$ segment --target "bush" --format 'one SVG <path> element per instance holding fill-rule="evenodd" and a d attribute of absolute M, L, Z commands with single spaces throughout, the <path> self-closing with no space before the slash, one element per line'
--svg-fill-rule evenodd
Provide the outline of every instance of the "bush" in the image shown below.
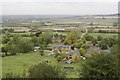
<path fill-rule="evenodd" d="M 91 46 L 88 44 L 83 44 L 81 47 L 82 48 L 87 49 Z"/>
<path fill-rule="evenodd" d="M 83 44 L 83 42 L 78 42 L 80 43 L 76 43 L 74 44 L 76 48 L 80 48 Z"/>
<path fill-rule="evenodd" d="M 91 57 L 90 56 L 87 60 L 86 58 L 86 61 L 81 64 L 82 68 L 81 71 L 80 76 L 82 76 L 82 78 L 117 78 L 118 76 L 118 71 L 119 73 L 118 69 L 119 71 L 117 64 L 118 64 L 117 60 L 117 56 L 112 54 L 98 54 L 98 55 Z"/>
<path fill-rule="evenodd" d="M 37 65 L 35 65 L 29 69 L 29 78 L 65 78 L 65 74 L 61 69 L 61 68 L 57 66 L 53 66 L 49 64 L 45 63 L 40 63 Z"/>
<path fill-rule="evenodd" d="M 87 50 L 83 48 L 81 48 L 79 49 L 81 56 L 82 54 L 82 56 L 86 54 Z"/>
<path fill-rule="evenodd" d="M 62 61 L 62 56 L 58 55 L 60 56 L 57 56 L 57 60 L 58 62 Z"/>
<path fill-rule="evenodd" d="M 102 36 L 97 36 L 97 40 L 100 41 L 103 39 Z"/>
<path fill-rule="evenodd" d="M 93 36 L 87 35 L 85 37 L 86 41 L 91 41 L 93 38 Z"/>
<path fill-rule="evenodd" d="M 118 54 L 118 50 L 119 46 L 117 45 L 113 45 L 110 49 L 113 54 Z"/>

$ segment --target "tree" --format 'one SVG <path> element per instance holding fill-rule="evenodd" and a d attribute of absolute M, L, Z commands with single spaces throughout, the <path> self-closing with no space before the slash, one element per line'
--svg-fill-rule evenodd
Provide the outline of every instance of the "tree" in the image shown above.
<path fill-rule="evenodd" d="M 8 52 L 5 46 L 1 48 L 1 51 L 5 53 L 6 57 L 8 55 L 7 52 Z"/>
<path fill-rule="evenodd" d="M 94 36 L 86 35 L 85 37 L 86 41 L 92 41 L 93 37 Z"/>
<path fill-rule="evenodd" d="M 39 38 L 35 36 L 34 35 L 31 39 L 31 40 L 34 45 L 34 46 L 38 46 L 39 44 Z"/>
<path fill-rule="evenodd" d="M 3 36 L 2 41 L 3 44 L 7 44 L 10 39 L 10 35 L 11 37 L 10 32 L 6 31 Z"/>
<path fill-rule="evenodd" d="M 98 43 L 97 40 L 98 39 L 93 38 L 92 41 L 91 41 L 94 46 L 96 46 L 94 45 Z"/>
<path fill-rule="evenodd" d="M 119 50 L 118 49 L 118 45 L 113 45 L 110 49 L 113 54 L 117 54 Z"/>
<path fill-rule="evenodd" d="M 89 44 L 83 44 L 81 47 L 81 48 L 88 49 L 90 47 Z"/>
<path fill-rule="evenodd" d="M 6 46 L 6 50 L 12 54 L 21 53 L 25 53 L 31 51 L 33 48 L 33 44 L 30 39 L 24 38 L 19 35 L 14 35 L 12 39 L 8 42 Z"/>
<path fill-rule="evenodd" d="M 104 50 L 108 49 L 109 39 L 107 38 L 103 38 L 105 39 L 101 39 L 103 40 L 99 42 L 99 47 L 103 50 Z"/>
<path fill-rule="evenodd" d="M 31 42 L 32 41 L 26 38 L 23 38 L 19 40 L 21 41 L 17 44 L 21 53 L 26 53 L 32 50 L 34 46 L 35 45 Z"/>
<path fill-rule="evenodd" d="M 100 41 L 103 39 L 102 36 L 97 36 L 97 40 Z"/>
<path fill-rule="evenodd" d="M 79 50 L 81 55 L 84 56 L 82 55 L 86 54 L 87 50 L 83 48 L 80 48 Z"/>
<path fill-rule="evenodd" d="M 79 39 L 78 33 L 74 30 L 70 32 L 65 39 L 64 44 L 70 44 L 68 45 L 73 44 L 78 40 L 78 37 Z"/>
<path fill-rule="evenodd" d="M 41 30 L 40 32 L 36 32 L 35 36 L 36 34 L 36 37 L 39 37 L 40 34 L 42 34 Z"/>
<path fill-rule="evenodd" d="M 117 39 L 113 38 L 109 38 L 108 46 L 111 47 L 116 44 L 117 44 Z"/>
<path fill-rule="evenodd" d="M 102 78 L 102 80 L 104 79 L 105 80 L 107 79 L 105 78 L 111 78 L 109 79 L 114 78 L 112 79 L 117 78 L 118 78 L 119 74 L 118 76 L 118 72 L 120 71 L 118 68 L 118 64 L 117 66 L 118 62 L 118 60 L 116 59 L 118 59 L 116 55 L 110 54 L 101 54 L 103 53 L 96 55 L 92 57 L 90 57 L 84 61 L 81 65 L 82 69 L 80 71 L 80 77 L 85 78 L 94 78 L 101 79 Z"/>
<path fill-rule="evenodd" d="M 45 49 L 45 45 L 43 44 L 41 44 L 40 47 L 39 52 L 41 56 L 45 55 L 43 53 Z"/>
<path fill-rule="evenodd" d="M 57 60 L 59 63 L 62 59 L 62 56 L 58 55 L 60 56 L 57 56 Z"/>
<path fill-rule="evenodd" d="M 101 42 L 100 46 L 102 50 L 104 50 L 108 49 L 108 48 L 107 44 L 102 44 Z"/>
<path fill-rule="evenodd" d="M 80 48 L 83 44 L 83 42 L 77 42 L 74 44 L 76 48 Z"/>
<path fill-rule="evenodd" d="M 51 65 L 46 63 L 40 63 L 37 65 L 32 66 L 29 70 L 29 76 L 27 77 L 32 78 L 50 78 L 48 79 L 53 78 L 65 78 L 65 74 L 61 69 L 60 67 Z"/>
<path fill-rule="evenodd" d="M 18 53 L 18 48 L 15 44 L 11 44 L 10 46 L 9 42 L 6 46 L 6 47 L 8 51 L 8 53 L 9 51 L 11 55 L 16 55 L 17 51 Z"/>

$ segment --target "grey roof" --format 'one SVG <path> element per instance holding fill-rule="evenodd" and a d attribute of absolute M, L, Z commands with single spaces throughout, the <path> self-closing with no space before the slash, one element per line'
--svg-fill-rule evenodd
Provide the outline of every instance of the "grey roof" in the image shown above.
<path fill-rule="evenodd" d="M 80 55 L 80 52 L 76 49 L 74 50 L 68 50 L 68 55 L 72 55 L 73 53 L 77 53 L 75 54 Z"/>
<path fill-rule="evenodd" d="M 109 50 L 102 50 L 103 53 L 110 54 L 112 52 Z"/>
<path fill-rule="evenodd" d="M 100 48 L 98 47 L 91 47 L 87 50 L 90 51 L 95 51 L 93 50 L 97 51 L 100 51 Z"/>
<path fill-rule="evenodd" d="M 83 56 L 88 57 L 92 56 L 90 55 L 92 54 L 87 53 Z"/>
<path fill-rule="evenodd" d="M 66 45 L 58 45 L 56 46 L 53 47 L 59 49 L 62 48 L 68 48 L 70 46 Z"/>

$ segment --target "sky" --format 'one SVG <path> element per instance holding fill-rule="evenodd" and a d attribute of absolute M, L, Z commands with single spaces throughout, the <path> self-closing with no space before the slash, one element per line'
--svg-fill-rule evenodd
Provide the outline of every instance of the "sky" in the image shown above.
<path fill-rule="evenodd" d="M 88 15 L 105 14 L 113 14 L 118 13 L 118 1 L 120 0 L 0 0 L 1 4 L 0 2 L 1 7 L 0 12 L 1 10 L 2 15 Z"/>

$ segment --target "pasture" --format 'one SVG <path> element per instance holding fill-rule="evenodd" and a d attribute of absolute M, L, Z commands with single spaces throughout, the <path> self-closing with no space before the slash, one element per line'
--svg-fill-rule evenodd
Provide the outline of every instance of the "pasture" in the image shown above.
<path fill-rule="evenodd" d="M 46 55 L 50 52 L 48 51 L 44 51 L 45 55 L 46 54 L 45 56 L 41 56 L 38 52 L 34 52 L 23 54 L 19 54 L 12 56 L 7 56 L 2 58 L 2 75 L 4 78 L 6 74 L 12 72 L 12 73 L 17 75 L 21 75 L 25 72 L 27 72 L 30 67 L 41 62 L 45 62 L 47 59 L 49 62 L 49 63 L 57 65 L 62 67 L 66 66 L 70 66 L 74 67 L 75 71 L 73 72 L 67 72 L 66 77 L 69 78 L 78 78 L 78 75 L 76 75 L 76 71 L 79 67 L 79 63 L 71 64 L 65 64 L 64 61 L 63 61 L 59 63 L 57 62 L 56 58 L 55 58 L 52 56 L 48 56 Z"/>
<path fill-rule="evenodd" d="M 96 36 L 101 36 L 105 38 L 109 38 L 114 36 L 118 37 L 118 34 L 112 33 L 90 33 L 88 34 L 96 38 L 98 37 Z"/>

